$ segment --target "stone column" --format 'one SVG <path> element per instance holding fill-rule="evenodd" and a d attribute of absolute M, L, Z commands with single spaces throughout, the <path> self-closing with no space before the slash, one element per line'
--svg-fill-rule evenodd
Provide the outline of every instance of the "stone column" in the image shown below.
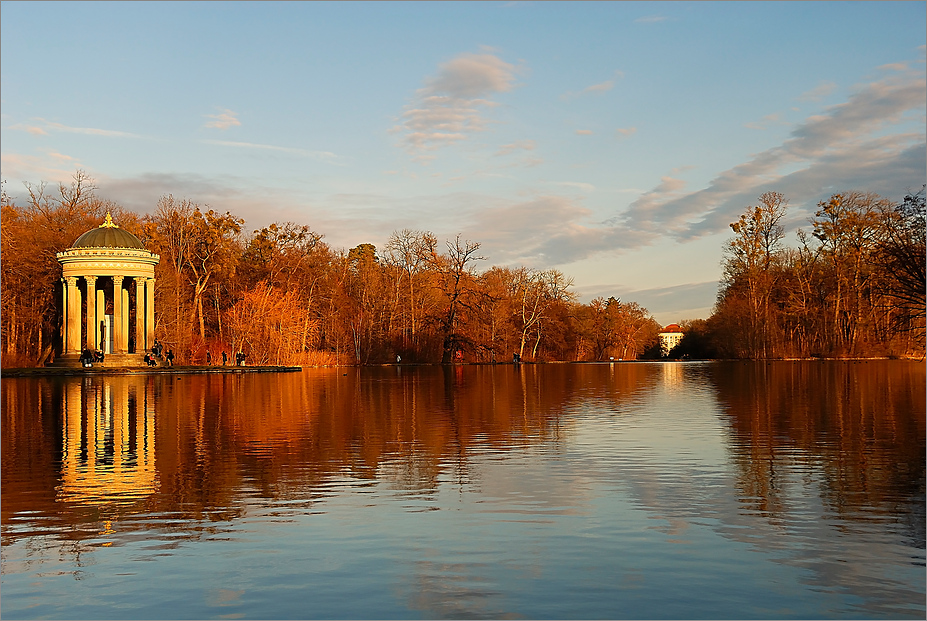
<path fill-rule="evenodd" d="M 146 281 L 145 312 L 146 320 L 146 346 L 149 350 L 154 344 L 155 336 L 154 303 L 154 292 L 155 278 L 148 278 Z"/>
<path fill-rule="evenodd" d="M 68 296 L 68 287 L 66 279 L 62 277 L 60 280 L 62 288 L 62 310 L 60 331 L 61 345 L 61 353 L 64 354 L 68 352 L 67 343 L 68 345 L 68 315 L 69 311 Z"/>
<path fill-rule="evenodd" d="M 145 332 L 144 328 L 145 324 L 145 293 L 143 279 L 136 277 L 134 279 L 136 290 L 135 298 L 136 302 L 135 309 L 136 307 L 136 321 L 132 331 L 134 335 L 136 347 L 136 353 L 145 353 L 149 348 L 145 338 Z"/>
<path fill-rule="evenodd" d="M 122 284 L 125 277 L 116 275 L 112 277 L 113 279 L 113 337 L 113 353 L 126 353 L 126 333 L 123 328 L 124 325 L 123 314 L 127 310 L 122 303 L 124 302 Z"/>
<path fill-rule="evenodd" d="M 81 301 L 79 289 L 77 287 L 77 277 L 67 277 L 63 279 L 66 283 L 65 292 L 65 329 L 66 333 L 64 349 L 65 353 L 81 352 Z"/>
<path fill-rule="evenodd" d="M 87 310 L 87 318 L 86 342 L 85 346 L 95 350 L 98 344 L 97 336 L 98 332 L 96 305 L 97 301 L 96 284 L 97 276 L 84 276 L 87 286 L 86 298 Z"/>
<path fill-rule="evenodd" d="M 124 342 L 124 351 L 129 352 L 129 342 L 132 336 L 129 325 L 130 309 L 130 299 L 128 286 L 122 290 L 122 331 Z"/>
<path fill-rule="evenodd" d="M 96 329 L 95 341 L 96 345 L 100 346 L 100 350 L 106 353 L 106 342 L 100 342 L 105 340 L 108 341 L 111 335 L 107 332 L 104 340 L 104 334 L 100 327 L 100 322 L 105 320 L 106 301 L 105 298 L 105 284 L 96 289 L 96 312 L 95 331 Z"/>

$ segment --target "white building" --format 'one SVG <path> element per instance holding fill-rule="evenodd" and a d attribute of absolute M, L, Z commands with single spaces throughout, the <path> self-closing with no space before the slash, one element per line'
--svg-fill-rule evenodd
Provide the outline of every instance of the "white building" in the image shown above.
<path fill-rule="evenodd" d="M 664 357 L 668 356 L 669 352 L 681 341 L 684 335 L 681 328 L 678 324 L 673 323 L 665 327 L 658 335 L 661 347 L 661 355 Z"/>

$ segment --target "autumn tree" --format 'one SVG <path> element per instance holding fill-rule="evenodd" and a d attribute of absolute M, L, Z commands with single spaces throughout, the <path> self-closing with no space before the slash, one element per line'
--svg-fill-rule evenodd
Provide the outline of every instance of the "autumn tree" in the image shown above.
<path fill-rule="evenodd" d="M 514 300 L 513 295 L 515 279 L 512 268 L 494 266 L 479 276 L 475 294 L 471 306 L 471 316 L 475 322 L 471 329 L 471 340 L 479 359 L 488 362 L 495 363 L 504 360 L 510 351 L 514 350 L 513 332 Z"/>
<path fill-rule="evenodd" d="M 927 267 L 927 232 L 925 226 L 927 215 L 925 208 L 925 186 L 917 192 L 907 194 L 902 202 L 890 209 L 883 210 L 882 217 L 884 226 L 877 259 L 885 278 L 882 291 L 893 307 L 894 315 L 894 328 L 899 332 L 912 335 L 919 349 L 923 352 L 925 333 L 925 317 L 927 281 L 925 274 Z"/>
<path fill-rule="evenodd" d="M 605 298 L 597 297 L 588 304 L 578 310 L 576 314 L 578 322 L 577 331 L 585 343 L 591 346 L 591 359 L 596 360 L 608 360 L 612 358 L 632 360 L 641 356 L 647 348 L 655 339 L 660 327 L 647 310 L 635 302 L 625 303 L 614 297 Z M 579 353 L 579 359 L 584 359 L 585 355 Z"/>
<path fill-rule="evenodd" d="M 3 191 L 0 222 L 2 245 L 2 275 L 0 295 L 2 302 L 2 327 L 4 364 L 41 364 L 50 359 L 56 347 L 60 347 L 61 269 L 55 254 L 70 247 L 79 236 L 100 223 L 106 210 L 118 211 L 115 205 L 96 197 L 93 179 L 83 171 L 77 170 L 69 185 L 59 184 L 56 194 L 48 189 L 47 183 L 25 184 L 28 196 L 25 206 L 17 206 L 15 199 Z"/>
<path fill-rule="evenodd" d="M 297 339 L 285 339 L 289 353 L 285 356 L 289 363 L 307 358 L 305 354 L 322 345 L 322 330 L 323 306 L 328 296 L 326 277 L 332 258 L 330 248 L 322 241 L 323 236 L 312 231 L 308 226 L 288 222 L 282 224 L 274 223 L 255 232 L 251 235 L 239 261 L 237 279 L 240 291 L 234 307 L 228 315 L 229 322 L 236 322 L 237 332 L 230 332 L 230 337 L 235 341 L 247 326 L 241 318 L 248 316 L 249 308 L 256 305 L 287 315 L 285 323 L 282 315 L 275 320 L 280 329 L 289 334 L 298 335 Z M 262 359 L 268 356 L 283 360 L 279 347 L 284 342 L 275 337 L 265 339 L 262 346 L 258 347 L 259 339 L 249 337 L 249 348 L 253 347 L 257 358 Z M 223 338 L 222 324 L 219 325 L 219 339 Z M 275 303 L 270 307 L 268 298 L 274 298 Z"/>
<path fill-rule="evenodd" d="M 443 295 L 443 310 L 436 318 L 439 324 L 442 340 L 442 365 L 452 362 L 455 354 L 468 340 L 460 329 L 462 311 L 470 305 L 472 295 L 475 291 L 475 273 L 473 263 L 485 258 L 477 254 L 481 244 L 467 240 L 463 241 L 458 234 L 453 242 L 446 242 L 448 253 L 434 256 L 430 267 L 436 272 L 437 278 L 436 286 Z"/>
<path fill-rule="evenodd" d="M 738 315 L 742 328 L 738 335 L 747 356 L 767 358 L 773 351 L 773 340 L 778 334 L 771 304 L 778 274 L 777 266 L 784 231 L 781 222 L 785 215 L 787 203 L 782 194 L 777 192 L 767 192 L 760 196 L 757 205 L 748 207 L 738 220 L 730 225 L 736 236 L 726 244 L 723 271 L 722 292 L 718 299 L 731 315 Z"/>
<path fill-rule="evenodd" d="M 824 328 L 831 339 L 831 347 L 835 352 L 852 354 L 857 352 L 858 341 L 873 318 L 871 312 L 874 279 L 878 276 L 875 267 L 875 253 L 881 234 L 881 214 L 892 207 L 890 201 L 872 193 L 848 192 L 831 196 L 829 200 L 820 202 L 812 220 L 812 237 L 817 242 L 815 250 L 824 263 L 826 280 L 820 284 L 828 285 L 829 295 L 827 313 L 828 323 Z"/>
<path fill-rule="evenodd" d="M 232 350 L 245 352 L 251 364 L 266 365 L 288 365 L 298 362 L 306 342 L 313 340 L 316 323 L 306 321 L 306 315 L 297 291 L 276 289 L 262 281 L 259 285 L 243 293 L 240 300 L 225 314 Z"/>
<path fill-rule="evenodd" d="M 530 339 L 534 340 L 531 352 L 532 359 L 537 356 L 538 347 L 542 339 L 544 323 L 548 316 L 548 311 L 555 302 L 572 299 L 572 295 L 568 290 L 572 283 L 572 279 L 567 278 L 557 270 L 540 271 L 523 267 L 514 270 L 515 325 L 519 334 L 518 352 L 520 358 L 524 356 L 526 344 L 530 344 Z"/>
<path fill-rule="evenodd" d="M 402 307 L 405 311 L 403 315 L 407 318 L 407 344 L 414 346 L 424 300 L 423 291 L 423 275 L 429 265 L 435 263 L 437 240 L 432 233 L 405 229 L 392 233 L 385 247 L 386 261 L 397 269 L 397 273 L 405 280 L 408 296 Z M 397 278 L 397 306 L 399 306 L 399 289 L 404 286 Z"/>

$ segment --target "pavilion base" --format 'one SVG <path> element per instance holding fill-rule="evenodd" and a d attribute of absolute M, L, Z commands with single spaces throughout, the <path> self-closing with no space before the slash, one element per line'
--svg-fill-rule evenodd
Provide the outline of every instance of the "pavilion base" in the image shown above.
<path fill-rule="evenodd" d="M 97 362 L 93 362 L 93 368 L 125 368 L 146 367 L 144 359 L 144 353 L 137 353 L 133 354 L 105 354 L 103 363 Z M 81 368 L 80 353 L 68 353 L 57 357 L 55 362 L 45 365 L 49 367 L 66 368 Z"/>

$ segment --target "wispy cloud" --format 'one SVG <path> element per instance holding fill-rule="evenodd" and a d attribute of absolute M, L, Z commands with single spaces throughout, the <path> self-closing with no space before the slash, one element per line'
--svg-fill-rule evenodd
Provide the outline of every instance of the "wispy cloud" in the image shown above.
<path fill-rule="evenodd" d="M 15 179 L 34 182 L 43 181 L 67 183 L 74 173 L 76 167 L 86 169 L 77 159 L 54 152 L 48 151 L 42 156 L 13 153 L 3 153 L 0 157 L 0 167 L 3 171 L 4 178 L 10 180 Z M 13 195 L 16 191 L 10 190 Z"/>
<path fill-rule="evenodd" d="M 637 132 L 637 128 L 634 126 L 626 128 L 620 128 L 616 129 L 616 135 L 620 138 L 629 137 L 633 135 Z"/>
<path fill-rule="evenodd" d="M 908 70 L 908 65 L 905 63 L 888 63 L 877 68 L 881 71 L 892 72 L 899 72 Z"/>
<path fill-rule="evenodd" d="M 587 193 L 593 192 L 595 190 L 595 186 L 593 184 L 582 182 L 562 181 L 560 182 L 548 182 L 554 185 L 571 188 L 577 189 Z"/>
<path fill-rule="evenodd" d="M 425 86 L 417 91 L 415 101 L 406 108 L 393 130 L 404 132 L 404 143 L 410 153 L 417 155 L 464 140 L 476 132 L 484 131 L 489 121 L 483 116 L 484 110 L 499 105 L 490 97 L 511 90 L 514 86 L 516 68 L 492 53 L 486 52 L 480 54 L 464 53 L 440 66 L 438 73 L 425 81 Z"/>
<path fill-rule="evenodd" d="M 576 135 L 590 135 L 594 134 L 592 130 L 582 129 L 575 130 Z"/>
<path fill-rule="evenodd" d="M 564 235 L 584 233 L 586 228 L 580 223 L 592 212 L 566 197 L 553 195 L 538 197 L 527 201 L 487 207 L 477 212 L 465 232 L 480 240 L 492 260 L 499 264 L 527 263 L 536 265 L 557 263 L 556 258 L 547 255 L 555 246 L 551 246 L 551 239 L 561 239 Z"/>
<path fill-rule="evenodd" d="M 10 129 L 18 131 L 24 131 L 33 135 L 42 135 L 40 136 L 48 135 L 48 132 L 42 128 L 35 125 L 17 124 L 9 127 Z"/>
<path fill-rule="evenodd" d="M 844 103 L 827 108 L 822 114 L 812 116 L 795 128 L 785 142 L 758 154 L 742 164 L 720 173 L 705 188 L 685 194 L 679 180 L 665 177 L 660 185 L 638 198 L 616 222 L 636 230 L 661 231 L 681 240 L 724 231 L 743 209 L 766 190 L 778 190 L 791 199 L 793 207 L 808 202 L 806 209 L 832 192 L 850 189 L 861 189 L 891 196 L 922 183 L 927 162 L 927 146 L 923 132 L 901 131 L 886 134 L 892 127 L 903 123 L 914 115 L 922 115 L 925 105 L 925 81 L 922 74 L 912 72 L 903 76 L 893 76 L 862 86 Z"/>
<path fill-rule="evenodd" d="M 58 132 L 100 136 L 108 137 L 131 138 L 143 138 L 143 136 L 127 132 L 95 128 L 74 127 L 40 118 L 31 119 L 38 124 L 18 124 L 10 127 L 12 129 L 24 131 L 34 135 L 47 135 L 52 132 Z"/>
<path fill-rule="evenodd" d="M 77 162 L 76 158 L 63 154 L 53 151 L 48 151 L 47 155 L 53 159 L 65 162 Z"/>
<path fill-rule="evenodd" d="M 225 130 L 235 126 L 240 126 L 241 124 L 236 115 L 238 114 L 228 109 L 223 109 L 217 114 L 213 114 L 203 115 L 207 118 L 213 119 L 204 125 L 205 128 L 213 128 L 221 130 Z"/>
<path fill-rule="evenodd" d="M 782 191 L 791 202 L 791 225 L 803 223 L 816 203 L 834 192 L 849 189 L 862 189 L 893 197 L 922 183 L 927 162 L 927 145 L 923 131 L 902 131 L 899 125 L 922 120 L 925 104 L 925 81 L 923 75 L 913 71 L 902 76 L 892 76 L 860 87 L 845 103 L 829 107 L 797 126 L 783 143 L 758 154 L 739 165 L 718 174 L 705 188 L 690 190 L 685 177 L 689 166 L 671 169 L 652 190 L 640 193 L 623 214 L 605 222 L 589 222 L 591 212 L 580 204 L 580 199 L 554 195 L 502 206 L 494 206 L 476 214 L 468 230 L 484 242 L 484 247 L 496 260 L 539 266 L 562 265 L 601 253 L 613 253 L 642 248 L 666 238 L 684 241 L 728 231 L 728 225 L 765 190 Z M 584 190 L 579 182 L 550 183 Z"/>
<path fill-rule="evenodd" d="M 334 153 L 325 151 L 317 151 L 297 148 L 246 142 L 215 140 L 203 140 L 203 144 L 209 144 L 218 146 L 247 149 L 279 152 L 302 157 L 306 157 L 327 163 L 344 165 L 345 158 Z"/>
<path fill-rule="evenodd" d="M 501 146 L 495 154 L 497 156 L 504 156 L 516 152 L 524 150 L 527 151 L 533 151 L 536 147 L 535 141 L 531 140 L 524 140 L 506 144 Z"/>
<path fill-rule="evenodd" d="M 718 289 L 718 281 L 697 282 L 665 287 L 633 290 L 625 287 L 612 285 L 592 285 L 584 287 L 578 287 L 577 291 L 583 300 L 590 300 L 596 297 L 616 296 L 623 300 L 632 300 L 649 310 L 662 309 L 654 314 L 655 318 L 663 324 L 679 321 L 683 319 L 708 316 L 715 301 Z"/>

